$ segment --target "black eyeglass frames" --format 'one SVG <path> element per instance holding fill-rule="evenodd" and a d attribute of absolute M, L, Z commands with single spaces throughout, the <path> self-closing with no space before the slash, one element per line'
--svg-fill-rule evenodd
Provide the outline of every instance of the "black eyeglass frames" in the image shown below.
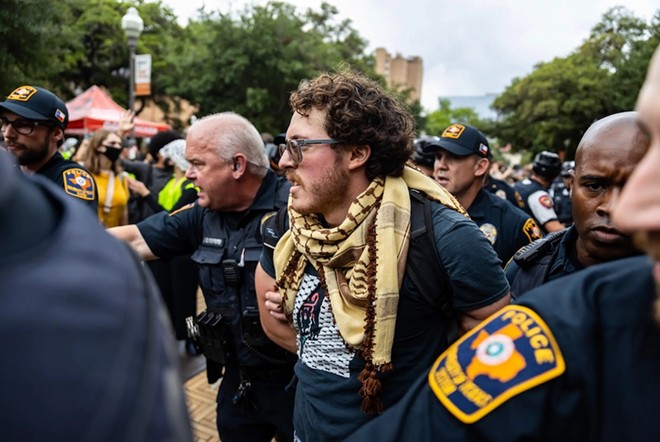
<path fill-rule="evenodd" d="M 296 166 L 302 161 L 303 151 L 307 149 L 303 147 L 309 145 L 330 144 L 337 144 L 338 141 L 331 139 L 290 139 L 284 144 L 279 144 L 279 150 L 280 156 L 286 151 Z"/>
<path fill-rule="evenodd" d="M 34 128 L 40 125 L 45 126 L 52 126 L 51 124 L 44 122 L 37 121 L 24 119 L 16 119 L 12 121 L 0 116 L 0 130 L 3 132 L 11 125 L 17 133 L 24 135 L 29 135 L 33 132 Z"/>

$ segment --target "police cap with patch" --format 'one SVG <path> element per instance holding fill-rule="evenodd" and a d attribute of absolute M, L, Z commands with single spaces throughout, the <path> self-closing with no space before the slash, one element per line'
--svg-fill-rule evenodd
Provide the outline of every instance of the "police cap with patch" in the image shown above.
<path fill-rule="evenodd" d="M 4 102 L 0 103 L 0 108 L 14 113 L 26 119 L 38 121 L 47 121 L 52 122 L 58 126 L 63 130 L 67 127 L 69 116 L 67 108 L 65 104 L 60 98 L 50 91 L 41 87 L 29 86 L 22 86 L 17 88 L 8 96 Z"/>
<path fill-rule="evenodd" d="M 438 141 L 428 144 L 426 149 L 430 152 L 437 152 L 438 149 L 443 149 L 457 156 L 466 156 L 474 154 L 483 158 L 491 158 L 492 155 L 488 140 L 479 130 L 472 126 L 465 124 L 452 124 L 444 130 Z"/>

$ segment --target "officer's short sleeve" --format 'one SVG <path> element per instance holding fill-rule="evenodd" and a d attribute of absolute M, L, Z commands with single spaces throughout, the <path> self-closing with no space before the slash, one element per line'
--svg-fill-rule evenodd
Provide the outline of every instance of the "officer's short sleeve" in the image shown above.
<path fill-rule="evenodd" d="M 545 190 L 538 190 L 530 195 L 527 200 L 527 205 L 540 225 L 542 226 L 550 221 L 557 220 L 557 215 L 554 209 L 554 203 L 552 198 Z"/>
<path fill-rule="evenodd" d="M 153 215 L 138 223 L 137 226 L 145 241 L 153 253 L 160 258 L 165 258 L 177 255 L 191 253 L 195 250 L 202 240 L 202 222 L 204 209 L 196 204 L 192 204 L 170 214 L 164 211 Z"/>
<path fill-rule="evenodd" d="M 264 245 L 260 259 L 260 264 L 262 268 L 265 272 L 267 274 L 274 279 L 275 277 L 275 271 L 273 254 L 273 250 Z"/>
<path fill-rule="evenodd" d="M 509 287 L 501 267 L 501 262 L 489 241 L 479 229 L 475 223 L 457 212 L 438 205 L 434 206 L 433 219 L 435 240 L 439 256 L 452 284 L 453 292 L 453 306 L 456 310 L 465 311 L 477 309 L 492 304 L 508 293 Z"/>

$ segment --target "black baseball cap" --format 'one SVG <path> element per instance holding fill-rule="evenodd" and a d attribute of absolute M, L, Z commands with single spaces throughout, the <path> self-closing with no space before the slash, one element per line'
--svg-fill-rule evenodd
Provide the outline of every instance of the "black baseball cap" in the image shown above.
<path fill-rule="evenodd" d="M 474 154 L 483 158 L 490 158 L 492 155 L 488 140 L 479 130 L 472 126 L 465 124 L 452 124 L 444 130 L 441 136 L 435 141 L 428 144 L 425 150 L 434 152 L 439 149 L 443 149 L 457 156 L 466 156 Z"/>
<path fill-rule="evenodd" d="M 67 108 L 65 104 L 60 98 L 50 91 L 41 87 L 31 86 L 22 86 L 17 88 L 8 96 L 4 102 L 0 103 L 0 109 L 5 109 L 29 120 L 53 122 L 63 130 L 67 127 L 69 116 Z"/>

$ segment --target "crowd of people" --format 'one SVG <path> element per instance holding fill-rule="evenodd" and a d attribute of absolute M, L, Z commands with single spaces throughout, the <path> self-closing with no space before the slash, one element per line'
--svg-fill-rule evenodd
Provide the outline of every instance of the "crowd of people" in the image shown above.
<path fill-rule="evenodd" d="M 192 356 L 204 353 L 209 383 L 221 380 L 217 395 L 217 431 L 222 441 L 465 440 L 650 440 L 657 436 L 653 419 L 660 363 L 660 251 L 660 47 L 651 62 L 635 111 L 614 114 L 594 122 L 585 132 L 570 162 L 548 149 L 535 155 L 527 176 L 519 177 L 493 160 L 492 144 L 476 126 L 454 122 L 438 135 L 415 137 L 415 121 L 406 107 L 370 78 L 351 72 L 325 73 L 301 83 L 288 99 L 293 114 L 285 134 L 267 138 L 243 116 L 228 111 L 199 118 L 184 134 L 163 131 L 149 140 L 146 162 L 125 148 L 132 115 L 127 113 L 118 133 L 101 129 L 89 137 L 70 161 L 62 155 L 69 112 L 60 98 L 42 87 L 21 86 L 0 103 L 0 123 L 6 149 L 0 149 L 0 284 L 5 347 L 14 355 L 2 368 L 3 433 L 13 440 L 192 440 L 173 338 Z M 197 287 L 203 292 L 206 310 L 196 314 Z"/>

